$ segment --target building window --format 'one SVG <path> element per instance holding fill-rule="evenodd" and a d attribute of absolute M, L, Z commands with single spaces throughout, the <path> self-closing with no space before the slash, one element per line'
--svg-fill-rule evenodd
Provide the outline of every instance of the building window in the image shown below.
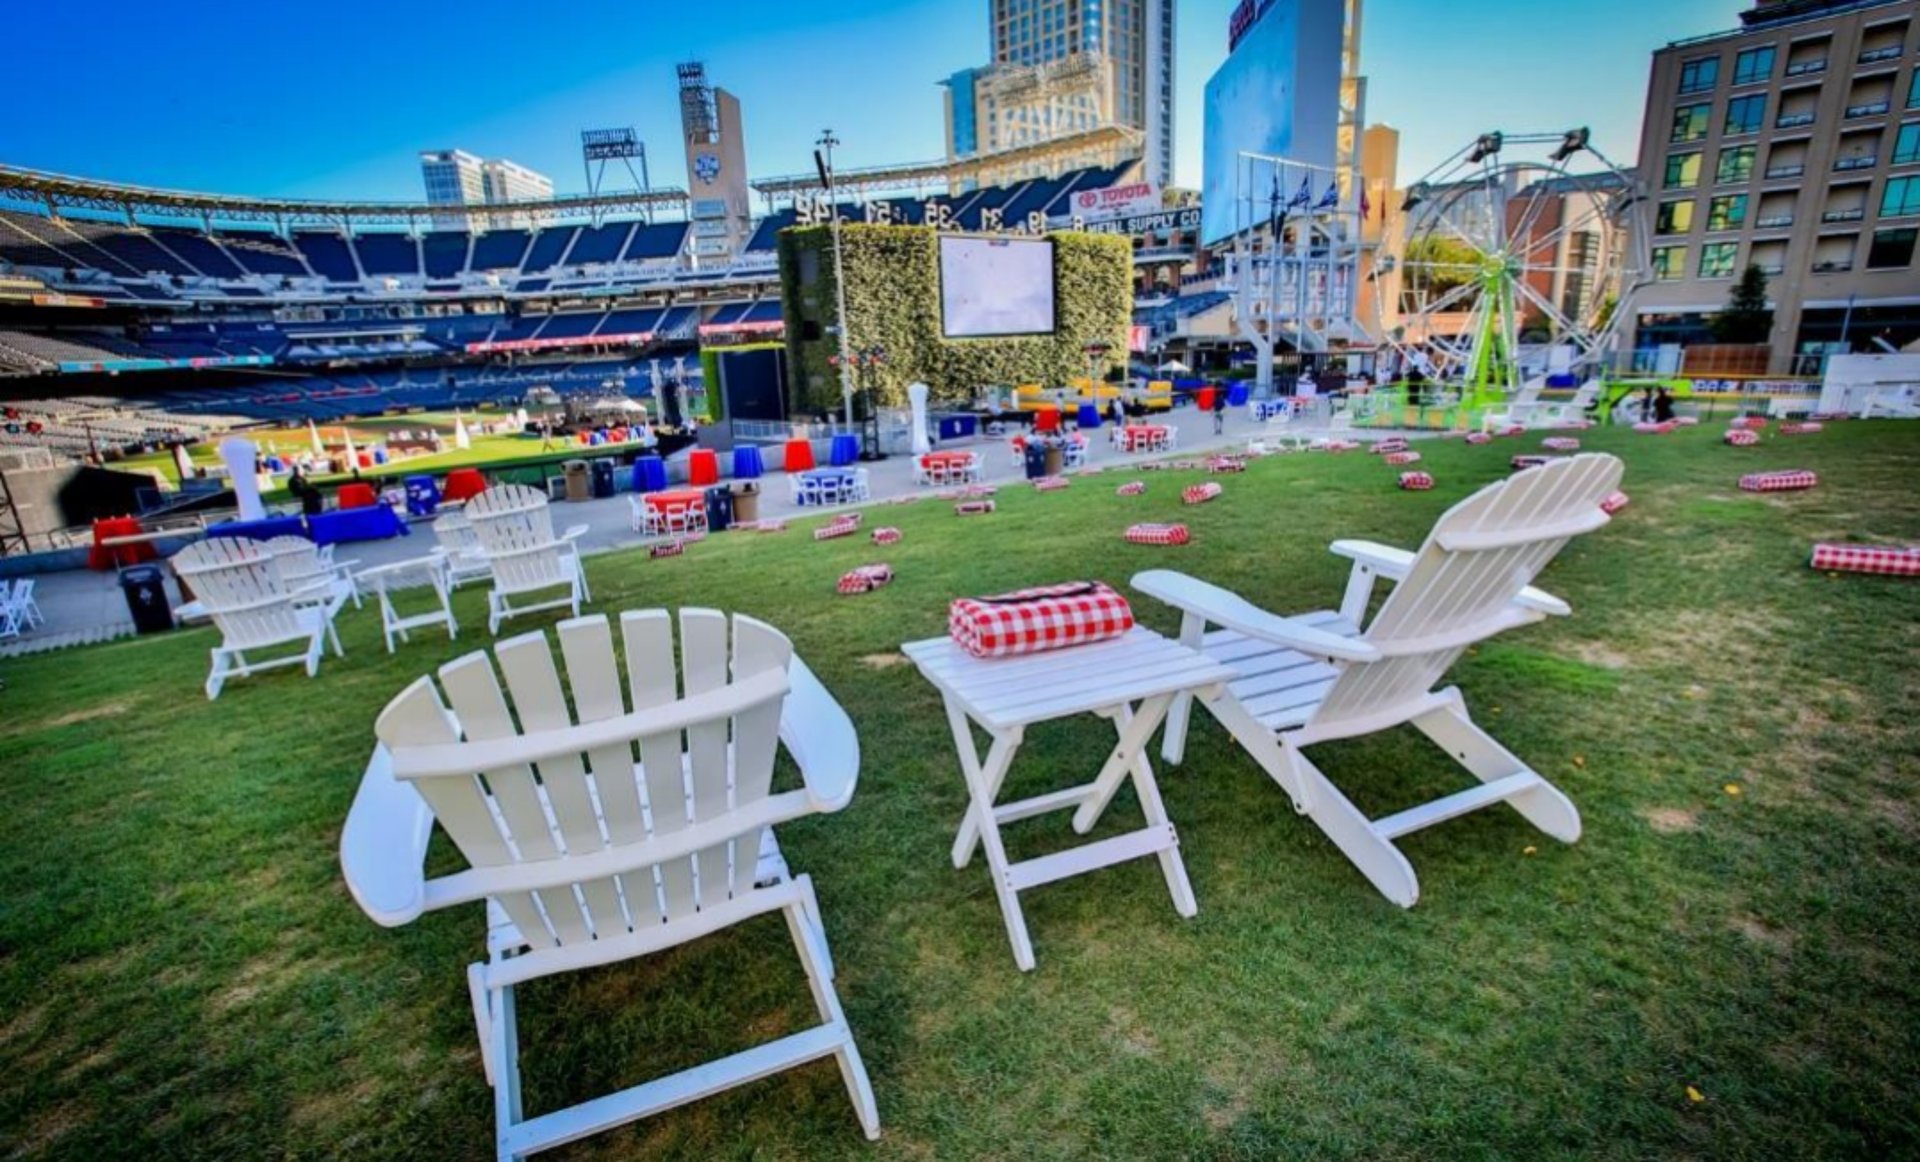
<path fill-rule="evenodd" d="M 1738 54 L 1732 81 L 1735 86 L 1763 82 L 1770 79 L 1775 61 L 1776 51 L 1773 45 L 1744 50 Z"/>
<path fill-rule="evenodd" d="M 1704 245 L 1701 250 L 1699 273 L 1700 278 L 1729 278 L 1733 276 L 1737 259 L 1738 243 L 1732 242 L 1719 242 Z"/>
<path fill-rule="evenodd" d="M 1721 151 L 1717 159 L 1716 184 L 1733 184 L 1746 182 L 1751 179 L 1756 157 L 1756 146 L 1745 145 Z"/>
<path fill-rule="evenodd" d="M 1891 162 L 1896 165 L 1920 161 L 1920 122 L 1912 122 L 1900 126 L 1896 137 Z"/>
<path fill-rule="evenodd" d="M 1687 250 L 1685 246 L 1654 247 L 1651 254 L 1653 272 L 1656 279 L 1660 281 L 1673 281 L 1683 278 Z"/>
<path fill-rule="evenodd" d="M 1880 211 L 1881 217 L 1920 215 L 1920 176 L 1890 177 L 1884 191 Z"/>
<path fill-rule="evenodd" d="M 1916 70 L 1911 79 L 1906 104 L 1907 108 L 1920 108 L 1920 70 Z"/>
<path fill-rule="evenodd" d="M 1873 234 L 1867 262 L 1868 269 L 1903 269 L 1910 265 L 1920 233 L 1920 228 L 1904 227 L 1900 228 L 1878 230 Z"/>
<path fill-rule="evenodd" d="M 1680 75 L 1679 92 L 1685 94 L 1711 90 L 1717 82 L 1719 59 L 1715 57 L 1705 57 L 1683 62 Z"/>
<path fill-rule="evenodd" d="M 1727 136 L 1757 133 L 1764 119 L 1766 97 L 1762 93 L 1733 99 L 1728 103 L 1723 132 Z"/>
<path fill-rule="evenodd" d="M 1707 227 L 1708 231 L 1722 231 L 1738 229 L 1744 224 L 1747 216 L 1748 196 L 1743 194 L 1711 198 L 1709 205 Z"/>
<path fill-rule="evenodd" d="M 1685 234 L 1691 229 L 1694 207 L 1693 201 L 1689 200 L 1661 202 L 1658 210 L 1656 222 L 1656 234 L 1662 235 Z"/>
<path fill-rule="evenodd" d="M 1676 107 L 1670 138 L 1671 142 L 1688 142 L 1702 140 L 1707 136 L 1711 107 L 1709 103 Z"/>
<path fill-rule="evenodd" d="M 1698 152 L 1672 155 L 1667 159 L 1665 172 L 1664 189 L 1690 189 L 1697 186 L 1702 162 L 1702 154 Z"/>

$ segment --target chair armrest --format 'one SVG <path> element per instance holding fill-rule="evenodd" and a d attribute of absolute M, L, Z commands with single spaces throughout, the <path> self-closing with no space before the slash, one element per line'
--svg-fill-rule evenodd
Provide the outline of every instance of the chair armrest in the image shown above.
<path fill-rule="evenodd" d="M 782 715 L 779 736 L 801 771 L 808 797 L 817 811 L 836 812 L 848 804 L 857 784 L 860 756 L 857 734 L 847 714 L 801 659 L 796 656 L 789 661 L 789 688 Z"/>
<path fill-rule="evenodd" d="M 1407 575 L 1415 559 L 1415 553 L 1363 540 L 1339 540 L 1330 545 L 1330 551 L 1372 569 L 1380 576 L 1397 582 Z M 1568 616 L 1572 608 L 1563 600 L 1534 586 L 1527 586 L 1516 598 L 1516 603 L 1527 609 L 1554 616 Z"/>
<path fill-rule="evenodd" d="M 350 894 L 369 917 L 383 926 L 394 927 L 412 921 L 425 910 L 424 862 L 434 821 L 430 808 L 414 787 L 392 777 L 390 752 L 384 745 L 377 745 L 351 806 L 340 840 L 340 860 Z"/>
<path fill-rule="evenodd" d="M 579 524 L 568 527 L 561 535 L 561 540 L 567 542 L 575 541 L 589 531 L 590 527 L 588 524 Z"/>
<path fill-rule="evenodd" d="M 1292 619 L 1269 614 L 1227 590 L 1180 573 L 1164 570 L 1153 570 L 1134 575 L 1130 583 L 1135 589 L 1213 624 L 1316 657 L 1363 662 L 1377 660 L 1381 655 L 1377 649 L 1363 640 L 1329 633 Z"/>

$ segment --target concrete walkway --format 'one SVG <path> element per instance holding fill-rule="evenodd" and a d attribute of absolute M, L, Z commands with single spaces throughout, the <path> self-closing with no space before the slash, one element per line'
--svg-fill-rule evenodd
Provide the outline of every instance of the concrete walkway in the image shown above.
<path fill-rule="evenodd" d="M 74 571 L 36 576 L 35 597 L 47 621 L 40 629 L 0 642 L 0 658 L 116 638 L 134 632 L 114 572 Z M 1180 407 L 1166 421 L 1179 431 L 1174 453 L 1121 453 L 1110 441 L 1108 427 L 1091 434 L 1086 467 L 1113 468 L 1151 460 L 1245 447 L 1248 439 L 1271 429 L 1309 436 L 1311 428 L 1270 429 L 1250 418 L 1246 408 L 1230 409 L 1224 414 L 1224 434 L 1214 435 L 1211 415 Z M 557 530 L 580 524 L 589 526 L 579 543 L 583 554 L 597 554 L 634 548 L 652 540 L 632 531 L 628 493 L 611 498 L 555 504 L 554 521 Z M 341 545 L 336 558 L 366 567 L 428 555 L 436 545 L 428 522 L 418 522 L 409 536 Z M 872 504 L 915 492 L 912 457 L 902 455 L 867 464 Z M 1024 479 L 1024 469 L 1016 467 L 1006 439 L 983 437 L 973 441 L 943 443 L 940 448 L 981 451 L 988 483 L 1005 483 Z M 795 507 L 784 474 L 772 471 L 761 479 L 760 519 L 808 517 L 833 509 Z M 1371 431 L 1368 439 L 1427 433 Z"/>

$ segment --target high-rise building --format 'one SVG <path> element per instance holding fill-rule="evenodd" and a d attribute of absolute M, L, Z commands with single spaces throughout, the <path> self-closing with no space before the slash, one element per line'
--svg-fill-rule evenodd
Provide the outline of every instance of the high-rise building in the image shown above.
<path fill-rule="evenodd" d="M 422 177 L 427 202 L 434 206 L 473 207 L 551 199 L 554 187 L 549 178 L 505 159 L 483 159 L 461 149 L 424 151 L 420 155 Z M 435 227 L 446 229 L 523 228 L 536 223 L 537 216 L 523 210 L 486 213 L 467 212 L 436 214 L 433 219 Z"/>
<path fill-rule="evenodd" d="M 945 81 L 949 156 L 992 154 L 1117 124 L 1140 134 L 1144 178 L 1165 185 L 1171 183 L 1173 150 L 1174 0 L 989 0 L 992 52 L 990 65 L 957 73 Z"/>
<path fill-rule="evenodd" d="M 1740 28 L 1668 44 L 1653 55 L 1639 166 L 1649 197 L 1651 282 L 1636 295 L 1628 326 L 1637 363 L 1651 365 L 1660 346 L 1710 342 L 1709 322 L 1747 265 L 1765 272 L 1774 319 L 1768 354 L 1768 373 L 1817 372 L 1824 354 L 1875 349 L 1875 339 L 1900 347 L 1920 337 L 1920 278 L 1914 261 L 1920 224 L 1920 15 L 1916 0 L 1772 0 L 1740 14 Z"/>

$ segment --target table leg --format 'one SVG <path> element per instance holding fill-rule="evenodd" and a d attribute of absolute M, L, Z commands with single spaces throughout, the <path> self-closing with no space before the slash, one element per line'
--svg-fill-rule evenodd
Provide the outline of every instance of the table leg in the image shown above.
<path fill-rule="evenodd" d="M 1008 875 L 1008 861 L 993 813 L 993 802 L 1021 738 L 1020 732 L 995 733 L 984 768 L 979 759 L 969 723 L 963 711 L 949 699 L 946 708 L 970 793 L 971 805 L 954 848 L 956 867 L 963 866 L 970 858 L 976 835 L 984 850 L 1018 968 L 1030 972 L 1036 964 L 1023 914 Z"/>
<path fill-rule="evenodd" d="M 1109 712 L 1120 740 L 1096 781 L 1086 803 L 1077 811 L 1072 823 L 1081 834 L 1091 829 L 1117 789 L 1121 779 L 1130 773 L 1148 825 L 1172 827 L 1144 748 L 1162 721 L 1174 695 L 1162 695 L 1143 701 L 1137 710 L 1122 705 Z M 1197 904 L 1177 846 L 1156 853 L 1178 914 L 1189 918 L 1197 913 Z"/>

